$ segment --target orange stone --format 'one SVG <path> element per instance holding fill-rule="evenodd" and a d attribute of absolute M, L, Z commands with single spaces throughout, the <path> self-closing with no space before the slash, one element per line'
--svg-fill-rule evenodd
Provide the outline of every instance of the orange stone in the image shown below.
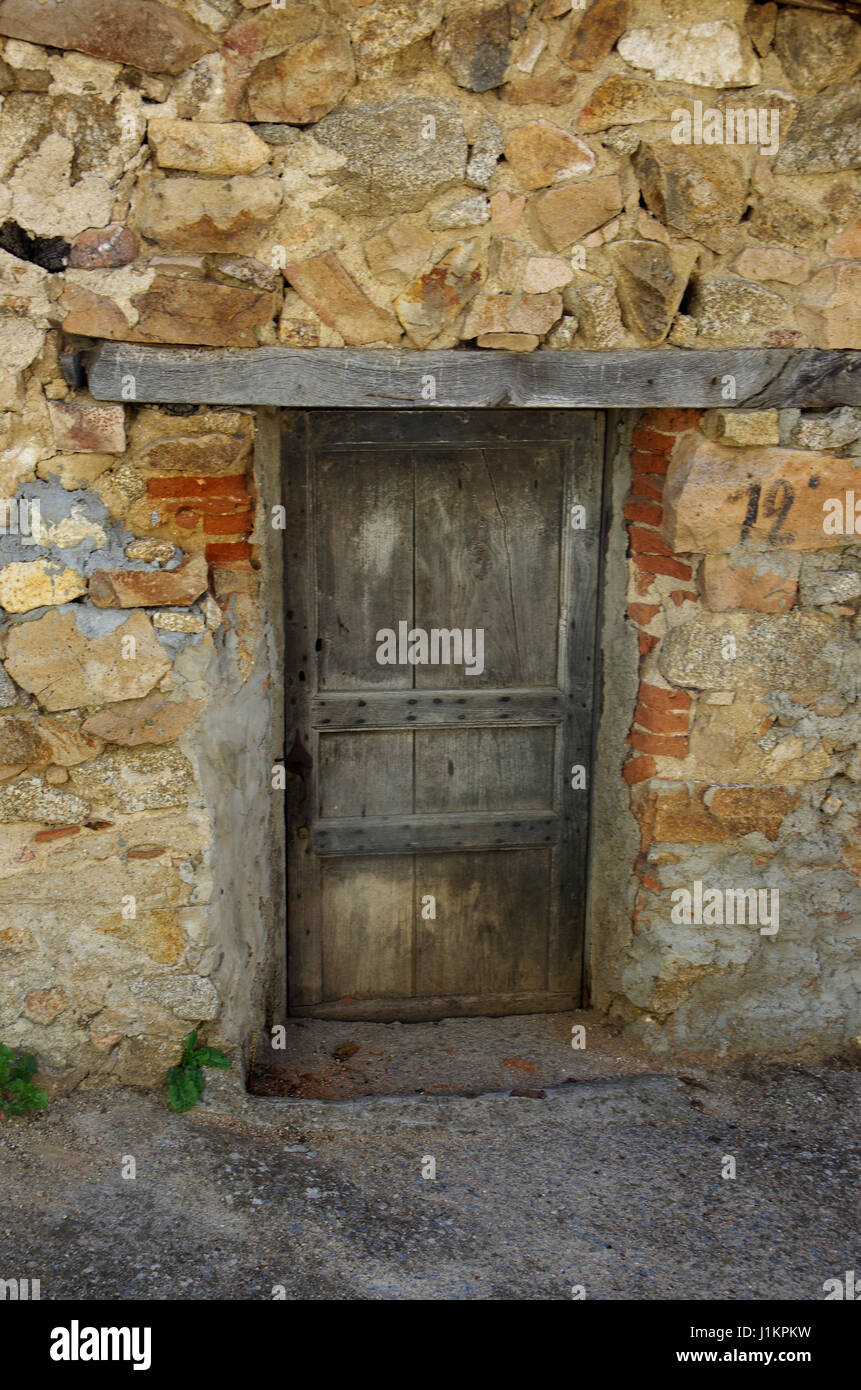
<path fill-rule="evenodd" d="M 752 553 L 748 562 L 734 563 L 726 554 L 706 555 L 699 576 L 704 600 L 708 608 L 714 612 L 742 609 L 766 612 L 786 612 L 792 608 L 797 590 L 797 564 L 791 567 L 794 572 L 780 572 L 780 557 L 767 554 L 762 556 Z"/>
<path fill-rule="evenodd" d="M 674 552 L 712 554 L 727 551 L 746 541 L 780 550 L 805 551 L 847 544 L 845 535 L 825 533 L 826 502 L 855 490 L 861 496 L 861 472 L 855 460 L 821 452 L 774 448 L 727 448 L 692 434 L 681 439 L 673 455 L 664 490 L 663 537 Z"/>

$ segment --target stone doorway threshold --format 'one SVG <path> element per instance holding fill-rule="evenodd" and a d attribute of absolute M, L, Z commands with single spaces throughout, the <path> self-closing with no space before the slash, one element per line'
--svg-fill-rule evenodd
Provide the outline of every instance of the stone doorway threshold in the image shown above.
<path fill-rule="evenodd" d="M 294 1018 L 285 1020 L 286 1048 L 273 1051 L 269 1034 L 259 1036 L 248 1078 L 248 1089 L 253 1095 L 297 1100 L 340 1101 L 389 1096 L 477 1096 L 492 1093 L 541 1099 L 547 1089 L 575 1083 L 647 1074 L 654 1070 L 643 1056 L 625 1048 L 596 1012 L 579 1011 L 493 1018 L 453 1018 L 435 1022 L 399 1023 L 352 1022 Z M 572 1026 L 586 1027 L 586 1049 L 572 1049 Z"/>

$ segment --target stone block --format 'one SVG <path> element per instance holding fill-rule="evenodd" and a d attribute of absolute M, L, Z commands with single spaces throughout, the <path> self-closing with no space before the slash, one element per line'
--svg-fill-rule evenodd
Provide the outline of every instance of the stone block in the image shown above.
<path fill-rule="evenodd" d="M 76 453 L 83 452 L 117 454 L 125 452 L 126 442 L 124 417 L 125 413 L 123 405 L 111 405 L 72 400 L 68 401 L 48 401 L 48 408 L 55 442 L 58 449 Z"/>
<path fill-rule="evenodd" d="M 376 342 L 398 342 L 401 336 L 400 329 L 392 314 L 376 305 L 349 275 L 334 252 L 328 251 L 321 255 L 287 265 L 284 270 L 285 277 L 297 292 L 317 313 L 323 322 L 336 329 L 350 346 Z"/>
<path fill-rule="evenodd" d="M 754 449 L 726 448 L 691 434 L 680 439 L 669 467 L 664 492 L 663 538 L 675 553 L 714 553 L 728 551 L 740 543 L 750 542 L 757 548 L 798 551 L 813 550 L 846 543 L 845 536 L 826 533 L 827 500 L 861 488 L 861 467 L 856 460 L 818 452 L 776 448 Z"/>
<path fill-rule="evenodd" d="M 186 557 L 174 570 L 95 570 L 91 577 L 89 593 L 92 601 L 98 608 L 120 608 L 153 607 L 162 605 L 189 606 L 206 590 L 208 570 L 204 556 L 197 554 Z"/>
<path fill-rule="evenodd" d="M 474 242 L 468 241 L 456 245 L 428 272 L 420 277 L 397 297 L 394 303 L 395 312 L 411 340 L 420 348 L 426 347 L 447 328 L 452 324 L 478 291 L 486 276 Z"/>
<path fill-rule="evenodd" d="M 526 123 L 510 132 L 505 145 L 505 157 L 525 189 L 532 191 L 557 183 L 587 175 L 595 168 L 596 158 L 592 150 L 580 139 L 552 122 L 543 119 Z"/>
<path fill-rule="evenodd" d="M 583 236 L 613 218 L 623 207 L 621 186 L 617 175 L 609 175 L 584 182 L 547 190 L 534 195 L 530 202 L 535 211 L 538 223 L 554 250 L 559 251 L 571 246 Z"/>
<path fill-rule="evenodd" d="M 240 123 L 208 123 L 151 116 L 147 128 L 148 143 L 155 153 L 156 162 L 161 168 L 181 170 L 198 174 L 225 176 L 253 173 L 269 162 L 272 153 L 270 147 L 254 133 L 248 125 Z"/>
<path fill-rule="evenodd" d="M 798 556 L 769 553 L 760 554 L 747 552 L 742 559 L 727 555 L 706 555 L 698 575 L 704 602 L 711 611 L 718 612 L 737 609 L 767 612 L 786 612 L 791 609 L 795 600 L 800 562 Z"/>
<path fill-rule="evenodd" d="M 660 645 L 657 662 L 663 676 L 676 685 L 703 690 L 765 691 L 776 688 L 790 692 L 820 691 L 853 679 L 861 668 L 861 655 L 838 622 L 819 613 L 797 610 L 789 614 L 760 616 L 752 613 L 730 613 L 704 614 L 670 629 Z"/>
<path fill-rule="evenodd" d="M 170 661 L 158 642 L 149 619 L 142 613 L 135 613 L 119 626 L 112 626 L 100 635 L 91 636 L 79 628 L 75 613 L 52 611 L 37 619 L 13 626 L 7 636 L 4 665 L 9 675 L 47 710 L 64 710 L 89 705 L 98 705 L 147 695 L 170 669 Z"/>

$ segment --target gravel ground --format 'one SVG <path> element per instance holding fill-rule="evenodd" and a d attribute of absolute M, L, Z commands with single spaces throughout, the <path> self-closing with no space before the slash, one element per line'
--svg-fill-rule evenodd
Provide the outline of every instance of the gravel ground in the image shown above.
<path fill-rule="evenodd" d="M 567 1300 L 578 1283 L 590 1300 L 823 1298 L 823 1281 L 861 1267 L 857 1222 L 859 1072 L 795 1066 L 754 1071 L 608 1078 L 566 1084 L 537 1099 L 501 1095 L 358 1101 L 330 1105 L 246 1097 L 237 1077 L 213 1073 L 201 1108 L 175 1116 L 161 1098 L 124 1091 L 79 1091 L 34 1118 L 0 1121 L 0 1278 L 40 1278 L 42 1299 L 271 1299 L 280 1285 L 287 1297 L 326 1300 Z M 725 1154 L 736 1160 L 735 1180 L 720 1177 Z M 121 1176 L 129 1155 L 135 1160 L 135 1179 Z M 436 1178 L 421 1176 L 428 1157 L 435 1160 Z"/>

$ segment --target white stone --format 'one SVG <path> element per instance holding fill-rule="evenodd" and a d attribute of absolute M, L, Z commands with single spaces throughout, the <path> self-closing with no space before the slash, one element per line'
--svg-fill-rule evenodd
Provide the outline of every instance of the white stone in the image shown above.
<path fill-rule="evenodd" d="M 0 312 L 0 361 L 5 369 L 16 371 L 28 366 L 41 354 L 45 341 L 45 330 L 27 319 Z"/>
<path fill-rule="evenodd" d="M 632 29 L 619 40 L 617 47 L 622 57 L 634 67 L 651 70 L 657 81 L 675 80 L 712 88 L 756 85 L 761 79 L 761 68 L 751 45 L 734 24 L 723 21 L 715 21 L 684 28 L 671 25 Z"/>
<path fill-rule="evenodd" d="M 111 219 L 113 194 L 106 180 L 97 175 L 86 175 L 73 185 L 71 178 L 72 163 L 75 151 L 71 140 L 56 134 L 48 135 L 36 153 L 19 165 L 9 182 L 12 195 L 12 218 L 27 230 L 42 236 L 58 236 L 69 239 L 90 228 L 106 226 Z"/>

